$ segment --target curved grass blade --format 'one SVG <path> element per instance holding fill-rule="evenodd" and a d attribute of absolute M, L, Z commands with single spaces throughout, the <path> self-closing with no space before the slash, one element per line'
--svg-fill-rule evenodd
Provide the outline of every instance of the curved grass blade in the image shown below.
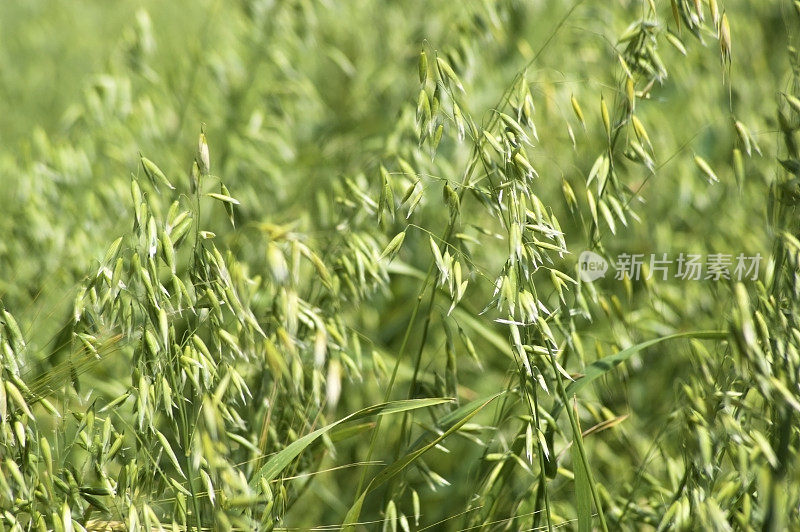
<path fill-rule="evenodd" d="M 580 452 L 580 445 L 572 445 L 571 450 L 574 476 L 577 518 L 578 520 L 578 532 L 591 532 L 592 528 L 592 492 L 589 474 L 585 467 Z M 582 438 L 582 434 L 578 433 L 574 435 L 575 440 Z"/>
<path fill-rule="evenodd" d="M 637 344 L 612 355 L 600 359 L 585 367 L 583 371 L 583 376 L 570 383 L 565 389 L 567 398 L 577 394 L 583 388 L 598 378 L 613 370 L 618 365 L 647 348 L 665 341 L 682 338 L 711 339 L 721 340 L 727 338 L 728 332 L 720 330 L 708 330 L 702 331 L 682 332 L 653 339 Z M 564 403 L 558 403 L 550 414 L 556 419 L 564 407 Z"/>
<path fill-rule="evenodd" d="M 393 463 L 376 475 L 356 500 L 346 515 L 342 527 L 342 531 L 353 531 L 358 521 L 365 498 L 370 492 L 401 472 L 410 464 L 426 452 L 438 444 L 447 437 L 456 432 L 486 406 L 505 392 L 499 392 L 489 397 L 472 402 L 443 417 L 450 421 L 456 421 L 448 429 L 425 445 L 407 454 Z M 460 413 L 460 419 L 453 418 L 456 413 Z"/>
<path fill-rule="evenodd" d="M 299 455 L 316 440 L 337 426 L 348 421 L 359 419 L 373 415 L 378 415 L 403 412 L 432 406 L 453 401 L 449 398 L 426 398 L 405 400 L 383 403 L 365 408 L 351 414 L 339 420 L 314 431 L 296 440 L 276 454 L 254 475 L 250 482 L 251 487 L 257 487 L 262 479 L 268 482 L 274 479 Z"/>
<path fill-rule="evenodd" d="M 708 339 L 725 339 L 728 335 L 726 331 L 694 331 L 674 334 L 650 340 L 637 344 L 612 355 L 608 356 L 596 361 L 585 368 L 583 372 L 583 376 L 569 384 L 566 388 L 567 397 L 576 394 L 587 385 L 613 369 L 621 363 L 629 359 L 634 355 L 643 350 L 653 345 L 669 340 L 683 338 Z"/>

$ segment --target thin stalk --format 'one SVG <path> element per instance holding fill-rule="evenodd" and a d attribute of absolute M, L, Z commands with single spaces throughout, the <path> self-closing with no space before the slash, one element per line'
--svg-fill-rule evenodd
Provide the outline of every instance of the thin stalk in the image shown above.
<path fill-rule="evenodd" d="M 432 262 L 425 278 L 422 289 L 418 296 L 406 329 L 404 335 L 392 373 L 384 395 L 384 402 L 389 400 L 396 378 L 400 363 L 408 343 L 412 329 L 420 308 L 423 296 L 435 267 Z M 383 417 L 379 416 L 376 421 L 370 437 L 370 442 L 365 462 L 370 462 L 373 454 L 378 434 Z M 356 492 L 356 498 L 360 495 L 366 479 L 367 468 L 363 468 Z"/>
<path fill-rule="evenodd" d="M 187 469 L 187 481 L 191 495 L 193 508 L 195 513 L 195 524 L 198 531 L 199 532 L 203 529 L 200 503 L 197 492 L 194 485 L 193 475 L 191 469 L 190 453 L 184 452 L 184 458 L 185 466 Z M 185 444 L 190 444 L 190 441 L 183 440 Z M 187 528 L 191 529 L 189 525 L 187 521 Z M 186 426 L 182 429 L 186 432 Z"/>
<path fill-rule="evenodd" d="M 185 402 L 180 400 L 177 402 L 181 425 L 181 436 L 186 474 L 187 481 L 192 500 L 192 504 L 195 515 L 195 522 L 198 532 L 202 531 L 202 518 L 200 504 L 194 484 L 190 457 L 191 441 L 193 437 L 192 432 L 189 426 Z M 174 367 L 171 363 L 169 366 L 169 373 L 172 380 L 171 386 L 175 387 L 178 382 L 175 374 Z M 187 519 L 186 525 L 188 530 L 192 530 Z"/>
<path fill-rule="evenodd" d="M 547 488 L 547 483 L 545 471 L 545 466 L 543 450 L 541 439 L 537 437 L 538 453 L 538 459 L 540 470 L 540 487 L 545 504 L 545 508 L 548 532 L 553 532 L 550 504 Z M 536 424 L 536 430 L 540 430 L 539 406 L 538 402 L 537 383 L 532 382 L 534 405 L 534 420 Z M 534 519 L 538 519 L 538 513 L 534 513 Z"/>
<path fill-rule="evenodd" d="M 551 349 L 549 359 L 556 378 L 558 393 L 566 408 L 573 434 L 573 444 L 576 445 L 585 471 L 588 477 L 590 490 L 592 495 L 593 502 L 597 510 L 599 520 L 603 531 L 608 532 L 608 527 L 605 518 L 601 502 L 595 485 L 595 481 L 590 467 L 586 451 L 583 444 L 581 432 L 576 419 L 574 410 L 569 405 L 562 377 L 556 365 L 554 354 Z"/>

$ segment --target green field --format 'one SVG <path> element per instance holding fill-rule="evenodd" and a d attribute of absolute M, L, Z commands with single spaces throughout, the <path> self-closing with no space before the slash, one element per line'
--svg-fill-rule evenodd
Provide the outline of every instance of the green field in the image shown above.
<path fill-rule="evenodd" d="M 567 1 L 473 0 L 462 2 L 340 0 L 10 1 L 0 6 L 0 530 L 578 530 L 800 530 L 800 119 L 800 2 L 712 0 Z"/>

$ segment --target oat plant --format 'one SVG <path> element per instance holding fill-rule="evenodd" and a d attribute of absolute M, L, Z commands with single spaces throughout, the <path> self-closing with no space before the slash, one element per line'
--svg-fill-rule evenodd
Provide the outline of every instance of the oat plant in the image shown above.
<path fill-rule="evenodd" d="M 397 2 L 207 1 L 192 3 L 120 2 L 131 16 L 107 19 L 109 35 L 86 35 L 85 22 L 101 15 L 96 6 L 3 5 L 10 49 L 21 55 L 64 16 L 81 18 L 65 35 L 86 40 L 102 75 L 58 66 L 68 89 L 51 95 L 61 117 L 0 103 L 0 125 L 28 113 L 35 126 L 15 122 L 0 153 L 2 216 L 0 249 L 0 529 L 4 530 L 792 530 L 800 523 L 800 481 L 797 463 L 800 366 L 799 290 L 800 108 L 797 1 L 749 3 L 716 0 L 432 3 L 415 0 Z M 759 255 L 762 268 L 747 278 L 720 275 L 681 280 L 645 260 L 636 275 L 618 273 L 622 254 L 659 257 L 678 254 Z M 609 262 L 607 275 L 590 280 L 581 274 L 581 251 Z M 19 80 L 0 75 L 9 96 L 35 84 L 37 72 L 18 69 Z M 0 52 L 1 70 L 22 62 Z"/>

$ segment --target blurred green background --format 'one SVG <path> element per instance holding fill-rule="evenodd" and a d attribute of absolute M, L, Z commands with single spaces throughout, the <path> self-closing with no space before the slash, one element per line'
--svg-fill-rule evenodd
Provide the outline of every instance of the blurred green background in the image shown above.
<path fill-rule="evenodd" d="M 0 7 L 0 132 L 6 236 L 25 233 L 40 252 L 23 252 L 18 238 L 4 238 L 0 254 L 7 273 L 3 291 L 27 298 L 51 282 L 60 290 L 73 284 L 120 230 L 130 206 L 127 182 L 141 151 L 174 174 L 187 175 L 197 131 L 204 125 L 213 151 L 215 170 L 243 196 L 254 195 L 241 208 L 243 220 L 309 218 L 301 207 L 338 177 L 363 172 L 372 178 L 377 161 L 398 151 L 405 118 L 416 100 L 416 58 L 423 43 L 462 56 L 470 110 L 482 119 L 514 76 L 536 53 L 572 3 L 541 5 L 515 1 L 426 4 L 409 0 L 378 6 L 370 2 L 114 2 L 4 2 Z M 650 250 L 680 251 L 695 246 L 756 252 L 764 235 L 737 230 L 744 221 L 764 216 L 760 194 L 769 166 L 748 163 L 748 184 L 738 193 L 730 167 L 730 145 L 736 141 L 731 116 L 743 121 L 767 152 L 774 138 L 776 97 L 788 65 L 782 51 L 787 43 L 785 3 L 732 3 L 724 7 L 733 23 L 735 54 L 727 87 L 710 38 L 701 45 L 682 35 L 690 50 L 686 59 L 669 46 L 660 50 L 671 74 L 650 101 L 642 101 L 639 110 L 661 156 L 659 175 L 648 180 L 641 190 L 648 220 L 625 231 L 615 251 L 636 251 L 636 242 Z M 598 93 L 614 98 L 612 43 L 636 17 L 640 2 L 622 2 L 613 6 L 583 1 L 528 70 L 537 104 L 541 148 L 537 156 L 543 187 L 587 173 L 597 152 L 591 137 L 575 128 L 579 144 L 573 151 L 566 142 L 566 123 L 572 119 L 568 96 L 575 94 L 596 126 Z M 718 186 L 704 186 L 691 160 L 693 152 L 706 158 L 724 179 Z M 454 152 L 439 164 L 456 169 L 463 154 L 446 143 L 442 149 Z"/>

